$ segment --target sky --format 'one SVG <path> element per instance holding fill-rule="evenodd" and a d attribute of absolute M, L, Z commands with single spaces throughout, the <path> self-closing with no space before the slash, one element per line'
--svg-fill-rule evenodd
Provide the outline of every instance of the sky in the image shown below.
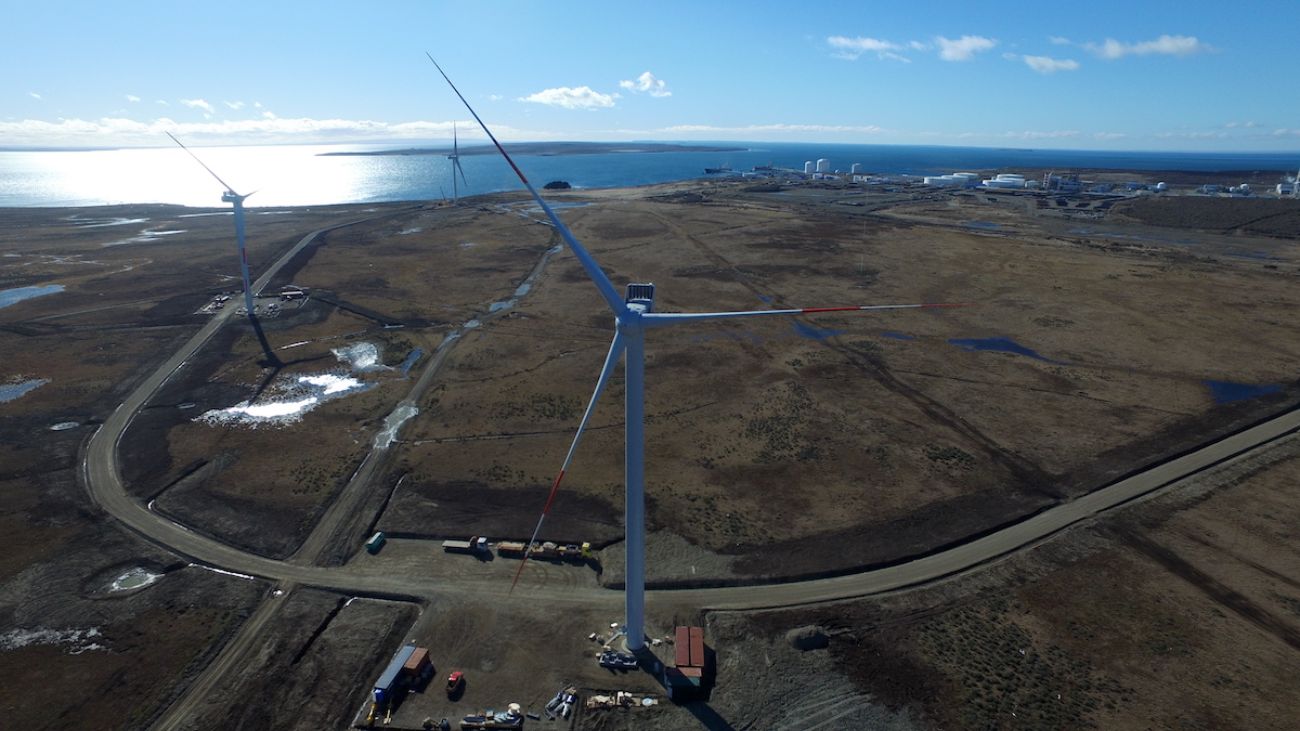
<path fill-rule="evenodd" d="M 0 147 L 159 146 L 169 130 L 193 145 L 358 142 L 405 144 L 446 140 L 453 122 L 468 142 L 484 139 L 428 59 L 431 52 L 501 139 L 819 142 L 1129 150 L 1300 152 L 1300 99 L 1295 45 L 1300 3 L 1200 2 L 977 3 L 973 2 L 586 2 L 223 2 L 10 2 L 5 9 L 5 43 L 0 45 Z"/>

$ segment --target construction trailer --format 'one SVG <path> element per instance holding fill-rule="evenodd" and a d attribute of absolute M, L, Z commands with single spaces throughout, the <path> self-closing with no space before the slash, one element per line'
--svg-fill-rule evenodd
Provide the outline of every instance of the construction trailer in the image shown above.
<path fill-rule="evenodd" d="M 707 695 L 712 679 L 712 675 L 704 639 L 703 627 L 677 626 L 674 632 L 674 664 L 664 668 L 664 684 L 669 698 L 675 701 L 691 700 Z"/>
<path fill-rule="evenodd" d="M 432 677 L 434 670 L 427 648 L 419 647 L 412 643 L 408 643 L 399 648 L 374 684 L 372 692 L 372 706 L 370 716 L 372 720 L 376 718 L 382 713 L 391 713 L 392 708 L 399 695 L 407 689 L 428 681 Z"/>
<path fill-rule="evenodd" d="M 366 541 L 365 546 L 366 551 L 373 555 L 378 554 L 386 542 L 386 535 L 381 531 L 374 534 L 371 538 Z"/>

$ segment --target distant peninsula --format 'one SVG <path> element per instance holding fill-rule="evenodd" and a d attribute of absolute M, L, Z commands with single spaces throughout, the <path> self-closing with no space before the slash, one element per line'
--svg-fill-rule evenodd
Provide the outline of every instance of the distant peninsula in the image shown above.
<path fill-rule="evenodd" d="M 700 152 L 733 152 L 746 151 L 747 147 L 725 147 L 721 146 L 642 142 L 635 143 L 629 142 L 614 143 L 596 142 L 533 142 L 529 143 L 513 143 L 502 145 L 512 154 L 547 156 L 627 153 Z M 393 156 L 448 155 L 452 153 L 451 147 L 433 148 L 411 148 L 387 150 L 336 152 L 320 153 L 320 156 Z M 486 144 L 459 148 L 459 155 L 466 156 L 496 154 L 495 148 Z"/>

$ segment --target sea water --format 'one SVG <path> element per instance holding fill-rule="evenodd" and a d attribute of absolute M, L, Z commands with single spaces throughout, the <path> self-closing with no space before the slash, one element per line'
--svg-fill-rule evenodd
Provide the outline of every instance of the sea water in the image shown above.
<path fill-rule="evenodd" d="M 922 175 L 972 169 L 1021 168 L 1217 171 L 1240 170 L 1292 170 L 1296 164 L 1296 153 L 1207 153 L 1083 151 L 932 146 L 721 142 L 699 144 L 735 148 L 731 151 L 645 152 L 517 156 L 520 167 L 534 181 L 566 180 L 578 188 L 622 187 L 701 178 L 705 167 L 728 166 L 739 173 L 761 164 L 802 170 L 805 161 L 829 158 L 833 169 L 848 170 L 854 162 L 870 173 Z M 443 154 L 416 155 L 336 156 L 325 153 L 374 151 L 417 147 L 408 141 L 384 145 L 289 145 L 200 148 L 202 159 L 238 191 L 258 191 L 249 201 L 249 208 L 437 199 L 451 196 L 450 163 Z M 54 151 L 0 150 L 0 207 L 65 206 L 160 203 L 221 208 L 221 189 L 182 151 L 174 147 Z M 497 154 L 467 154 L 461 149 L 465 180 L 458 184 L 461 196 L 521 189 L 512 171 Z M 441 149 L 441 142 L 426 146 Z"/>

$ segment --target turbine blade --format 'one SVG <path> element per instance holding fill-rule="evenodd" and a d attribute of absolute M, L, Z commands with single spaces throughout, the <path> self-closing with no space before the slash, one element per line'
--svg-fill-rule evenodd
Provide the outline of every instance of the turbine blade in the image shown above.
<path fill-rule="evenodd" d="M 229 184 L 223 180 L 194 153 L 169 132 L 165 131 L 165 134 L 192 157 L 229 192 L 233 194 L 238 195 Z"/>
<path fill-rule="evenodd" d="M 596 261 L 577 240 L 572 233 L 545 201 L 508 154 L 481 118 L 430 54 L 426 53 L 430 60 L 471 114 L 545 213 L 566 243 L 577 257 L 602 296 L 615 314 L 620 316 L 626 309 L 626 304 Z"/>
<path fill-rule="evenodd" d="M 617 329 L 591 398 L 581 420 L 569 449 L 554 481 L 536 527 L 525 549 L 523 558 L 512 581 L 510 592 L 512 593 L 527 562 L 529 550 L 536 541 L 544 521 L 548 514 L 563 479 L 571 463 L 596 404 L 623 352 L 622 334 Z"/>
<path fill-rule="evenodd" d="M 457 157 L 454 162 L 456 168 L 460 173 L 462 181 L 468 186 L 468 182 L 466 178 L 461 164 L 458 157 Z"/>
<path fill-rule="evenodd" d="M 835 312 L 916 309 L 955 308 L 973 306 L 968 303 L 924 303 L 920 304 L 897 304 L 850 306 L 750 311 L 696 313 L 649 313 L 642 315 L 642 320 L 647 327 L 662 326 L 679 322 L 711 320 L 743 317 L 779 315 L 790 316 Z"/>

